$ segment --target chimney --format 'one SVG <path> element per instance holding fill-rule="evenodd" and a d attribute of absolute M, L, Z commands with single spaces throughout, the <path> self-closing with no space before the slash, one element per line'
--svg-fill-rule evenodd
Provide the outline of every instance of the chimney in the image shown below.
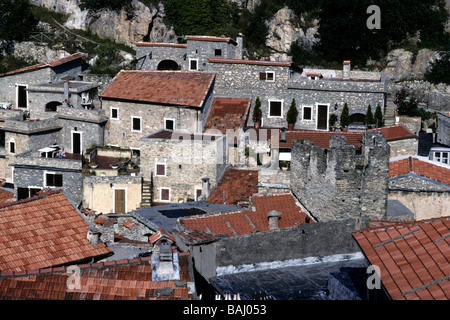
<path fill-rule="evenodd" d="M 268 218 L 269 230 L 279 229 L 278 223 L 279 217 L 281 214 L 281 212 L 278 212 L 274 210 L 273 210 L 268 213 Z"/>
<path fill-rule="evenodd" d="M 241 33 L 239 33 L 236 39 L 237 44 L 236 48 L 236 52 L 235 57 L 237 59 L 242 59 L 243 57 L 243 39 L 244 35 Z"/>
<path fill-rule="evenodd" d="M 350 60 L 344 60 L 343 63 L 343 79 L 350 79 L 350 76 L 351 64 Z"/>
<path fill-rule="evenodd" d="M 209 197 L 210 193 L 210 187 L 209 178 L 202 178 L 202 189 L 201 195 L 198 199 L 205 200 Z"/>
<path fill-rule="evenodd" d="M 101 236 L 100 230 L 94 227 L 90 227 L 87 232 L 87 239 L 90 243 L 92 245 L 96 245 L 100 243 L 100 234 Z"/>

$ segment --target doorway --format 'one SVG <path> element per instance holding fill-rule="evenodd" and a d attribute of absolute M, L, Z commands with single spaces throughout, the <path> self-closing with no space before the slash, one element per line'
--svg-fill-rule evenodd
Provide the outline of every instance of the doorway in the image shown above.
<path fill-rule="evenodd" d="M 125 213 L 126 211 L 126 199 L 125 195 L 126 195 L 125 189 L 114 189 L 114 212 L 117 213 Z"/>
<path fill-rule="evenodd" d="M 320 130 L 328 130 L 328 105 L 319 105 L 321 104 L 317 105 L 317 129 Z"/>
<path fill-rule="evenodd" d="M 75 154 L 81 154 L 81 133 L 79 132 L 72 132 L 72 153 Z"/>
<path fill-rule="evenodd" d="M 28 101 L 28 97 L 27 90 L 26 92 L 27 86 L 25 85 L 17 85 L 17 107 L 20 108 L 27 108 L 28 106 L 27 99 Z"/>

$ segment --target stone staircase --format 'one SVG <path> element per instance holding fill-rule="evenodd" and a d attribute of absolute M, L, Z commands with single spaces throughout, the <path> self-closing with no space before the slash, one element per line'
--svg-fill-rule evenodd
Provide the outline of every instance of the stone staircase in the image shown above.
<path fill-rule="evenodd" d="M 386 106 L 384 116 L 384 125 L 386 126 L 390 126 L 395 124 L 396 109 L 397 107 L 392 98 L 388 98 L 386 102 Z"/>
<path fill-rule="evenodd" d="M 148 207 L 152 206 L 151 205 L 152 193 L 151 186 L 151 182 L 147 180 L 144 179 L 142 182 L 142 191 L 141 208 Z"/>

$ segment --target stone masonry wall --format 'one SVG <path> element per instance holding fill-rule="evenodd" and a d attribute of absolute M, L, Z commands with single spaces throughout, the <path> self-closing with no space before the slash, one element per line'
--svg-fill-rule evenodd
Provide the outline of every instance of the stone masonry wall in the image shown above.
<path fill-rule="evenodd" d="M 330 138 L 330 149 L 324 149 L 314 146 L 310 141 L 298 140 L 293 143 L 291 165 L 291 187 L 293 192 L 310 213 L 319 221 L 326 221 L 354 217 L 365 216 L 381 218 L 386 215 L 387 203 L 388 181 L 389 146 L 381 133 L 375 132 L 368 132 L 364 134 L 362 150 L 360 154 L 351 146 L 345 145 L 345 137 L 337 135 Z"/>
<path fill-rule="evenodd" d="M 186 56 L 186 45 L 176 45 L 161 46 L 161 45 L 156 46 L 140 45 L 136 45 L 136 59 L 138 60 L 136 69 L 141 70 L 157 70 L 159 62 L 166 60 L 171 60 L 176 62 L 181 70 L 188 70 L 188 62 Z"/>
<path fill-rule="evenodd" d="M 450 146 L 450 115 L 448 115 L 444 113 L 439 112 L 437 113 L 438 117 L 437 136 L 437 142 Z"/>
<path fill-rule="evenodd" d="M 406 139 L 391 141 L 388 142 L 390 146 L 390 157 L 394 157 L 404 155 L 416 155 L 418 152 L 418 139 L 412 138 L 414 139 Z"/>
<path fill-rule="evenodd" d="M 421 220 L 441 217 L 450 215 L 450 192 L 424 191 L 413 191 L 389 190 L 389 200 L 398 200 L 410 210 L 414 213 L 414 220 Z"/>
<path fill-rule="evenodd" d="M 147 104 L 119 101 L 103 100 L 103 107 L 105 114 L 109 119 L 106 128 L 105 145 L 111 144 L 126 148 L 139 148 L 139 141 L 143 136 L 160 129 L 164 128 L 164 118 L 175 119 L 175 123 L 176 129 L 185 129 L 192 132 L 196 132 L 196 124 L 200 117 L 201 109 L 187 108 L 172 106 L 165 106 L 154 104 Z M 132 131 L 132 116 L 141 117 L 142 121 L 141 132 L 136 132 Z M 119 119 L 110 119 L 110 111 L 112 107 L 118 108 Z"/>
<path fill-rule="evenodd" d="M 195 191 L 202 188 L 202 178 L 208 177 L 210 182 L 211 190 L 216 186 L 226 167 L 226 146 L 225 137 L 212 142 L 197 140 L 142 139 L 141 144 L 141 173 L 148 182 L 152 176 L 153 180 L 154 202 L 160 202 L 160 188 L 170 188 L 170 202 L 178 202 L 180 198 L 186 201 L 189 199 L 195 199 Z M 156 176 L 156 164 L 166 164 L 166 176 Z"/>

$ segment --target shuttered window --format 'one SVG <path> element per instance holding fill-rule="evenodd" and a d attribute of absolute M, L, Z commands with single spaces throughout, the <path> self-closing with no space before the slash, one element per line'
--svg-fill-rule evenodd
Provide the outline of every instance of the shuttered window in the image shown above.
<path fill-rule="evenodd" d="M 170 189 L 166 188 L 161 188 L 161 201 L 169 201 L 170 199 Z"/>
<path fill-rule="evenodd" d="M 165 166 L 166 168 L 165 164 L 157 164 L 156 167 L 156 175 L 159 176 L 165 176 L 166 172 L 165 174 L 166 169 Z"/>

